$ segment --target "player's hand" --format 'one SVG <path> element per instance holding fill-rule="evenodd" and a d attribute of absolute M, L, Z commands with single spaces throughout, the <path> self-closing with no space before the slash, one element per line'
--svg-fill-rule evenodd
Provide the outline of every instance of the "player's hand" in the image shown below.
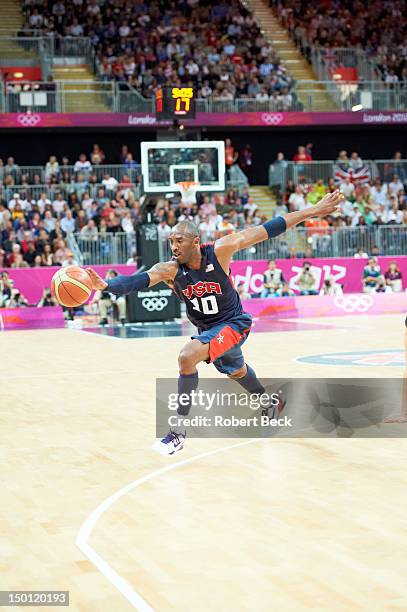
<path fill-rule="evenodd" d="M 92 283 L 92 289 L 95 290 L 99 290 L 103 291 L 107 286 L 107 283 L 91 268 L 85 268 L 88 273 L 91 279 Z"/>
<path fill-rule="evenodd" d="M 333 192 L 326 195 L 315 205 L 314 210 L 316 216 L 321 217 L 340 211 L 340 204 L 344 197 L 342 193 L 338 190 Z"/>

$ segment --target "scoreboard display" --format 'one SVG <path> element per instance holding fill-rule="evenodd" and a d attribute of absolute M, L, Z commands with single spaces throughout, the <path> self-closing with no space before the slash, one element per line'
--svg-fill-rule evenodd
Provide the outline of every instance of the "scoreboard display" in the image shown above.
<path fill-rule="evenodd" d="M 156 120 L 166 120 L 195 119 L 195 90 L 191 87 L 162 87 L 156 91 L 155 100 Z"/>

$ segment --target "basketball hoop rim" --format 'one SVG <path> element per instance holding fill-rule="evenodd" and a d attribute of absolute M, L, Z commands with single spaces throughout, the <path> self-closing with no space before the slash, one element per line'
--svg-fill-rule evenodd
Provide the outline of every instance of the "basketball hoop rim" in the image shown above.
<path fill-rule="evenodd" d="M 191 204 L 196 203 L 196 194 L 201 184 L 199 181 L 180 181 L 175 184 L 179 191 L 181 195 L 181 201 L 187 204 Z"/>
<path fill-rule="evenodd" d="M 176 182 L 175 185 L 180 188 L 181 193 L 186 192 L 191 189 L 191 187 L 199 186 L 201 183 L 198 181 L 179 181 L 181 182 Z"/>

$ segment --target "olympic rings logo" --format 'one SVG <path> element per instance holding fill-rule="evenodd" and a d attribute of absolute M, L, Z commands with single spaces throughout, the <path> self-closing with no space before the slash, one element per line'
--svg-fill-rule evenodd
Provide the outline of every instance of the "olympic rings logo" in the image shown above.
<path fill-rule="evenodd" d="M 283 121 L 283 115 L 280 113 L 263 113 L 261 116 L 263 122 L 268 124 L 271 125 L 277 125 Z"/>
<path fill-rule="evenodd" d="M 150 312 L 157 311 L 162 311 L 168 304 L 168 299 L 164 297 L 159 298 L 157 297 L 145 297 L 142 301 L 142 305 L 146 310 Z"/>
<path fill-rule="evenodd" d="M 356 312 L 367 312 L 374 302 L 372 297 L 368 295 L 351 295 L 347 296 L 336 296 L 334 300 L 335 305 L 343 310 L 348 313 Z"/>
<path fill-rule="evenodd" d="M 18 123 L 24 127 L 34 127 L 41 121 L 41 117 L 37 114 L 18 114 L 17 119 Z"/>

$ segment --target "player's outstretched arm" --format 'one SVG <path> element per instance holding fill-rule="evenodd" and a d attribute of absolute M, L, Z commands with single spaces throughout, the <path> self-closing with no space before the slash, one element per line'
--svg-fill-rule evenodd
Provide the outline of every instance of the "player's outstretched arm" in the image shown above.
<path fill-rule="evenodd" d="M 138 273 L 131 275 L 120 275 L 107 281 L 103 280 L 92 268 L 86 268 L 92 280 L 92 289 L 109 292 L 119 296 L 128 294 L 134 291 L 145 289 L 153 286 L 161 282 L 170 282 L 174 280 L 178 269 L 178 264 L 174 261 L 168 262 L 160 262 L 156 264 L 146 272 Z"/>
<path fill-rule="evenodd" d="M 218 258 L 224 256 L 231 256 L 236 252 L 277 236 L 283 233 L 287 230 L 308 219 L 314 217 L 323 217 L 338 210 L 339 203 L 343 197 L 339 190 L 326 195 L 313 207 L 297 212 L 289 213 L 284 217 L 277 217 L 259 226 L 247 229 L 221 238 L 215 242 L 215 251 Z"/>

